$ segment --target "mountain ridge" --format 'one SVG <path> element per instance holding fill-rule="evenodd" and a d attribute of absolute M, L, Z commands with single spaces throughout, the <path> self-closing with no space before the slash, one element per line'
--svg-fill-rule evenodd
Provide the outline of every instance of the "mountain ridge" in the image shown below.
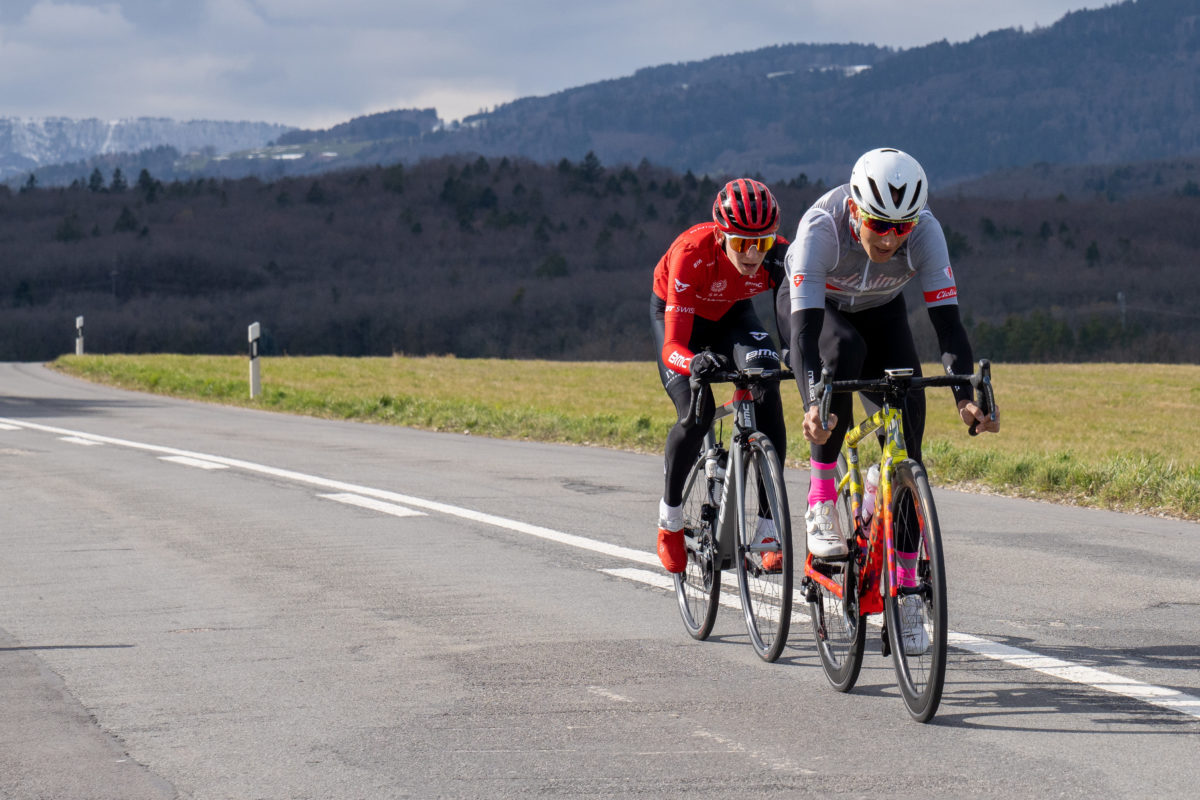
<path fill-rule="evenodd" d="M 43 166 L 120 153 L 137 152 L 168 144 L 182 152 L 209 150 L 214 155 L 261 147 L 290 130 L 291 126 L 262 122 L 239 122 L 204 120 L 179 121 L 157 117 L 140 117 L 105 120 L 97 118 L 74 119 L 58 116 L 43 117 L 0 117 L 0 179 L 34 171 Z"/>
<path fill-rule="evenodd" d="M 836 182 L 860 152 L 886 143 L 917 154 L 935 184 L 946 185 L 1041 162 L 1062 165 L 1129 163 L 1200 155 L 1200 0 L 1127 0 L 1099 9 L 1070 12 L 1048 27 L 997 30 L 960 43 L 939 42 L 901 50 L 858 44 L 785 44 L 691 62 L 645 67 L 628 76 L 601 81 L 542 96 L 520 98 L 448 125 L 437 119 L 435 109 L 403 109 L 359 117 L 324 131 L 290 131 L 273 138 L 275 147 L 258 146 L 217 158 L 177 159 L 172 173 L 162 171 L 162 152 L 154 154 L 155 174 L 165 178 L 304 175 L 377 164 L 408 163 L 453 154 L 524 157 L 548 164 L 593 153 L 605 164 L 653 163 L 702 175 L 758 174 L 772 181 L 797 177 Z M 85 176 L 95 164 L 81 158 L 76 166 L 33 171 L 42 185 L 67 183 Z M 133 174 L 144 166 L 134 157 L 108 156 L 103 163 Z"/>

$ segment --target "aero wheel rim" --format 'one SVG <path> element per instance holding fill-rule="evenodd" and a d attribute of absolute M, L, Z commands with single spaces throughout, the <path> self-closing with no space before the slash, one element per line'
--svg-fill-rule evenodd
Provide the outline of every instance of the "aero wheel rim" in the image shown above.
<path fill-rule="evenodd" d="M 744 509 L 739 526 L 738 573 L 747 629 L 755 649 L 763 659 L 773 661 L 778 657 L 786 641 L 791 612 L 791 583 L 790 522 L 787 518 L 784 502 L 779 495 L 777 471 L 773 470 L 775 455 L 764 442 L 752 439 L 747 449 L 744 471 Z"/>

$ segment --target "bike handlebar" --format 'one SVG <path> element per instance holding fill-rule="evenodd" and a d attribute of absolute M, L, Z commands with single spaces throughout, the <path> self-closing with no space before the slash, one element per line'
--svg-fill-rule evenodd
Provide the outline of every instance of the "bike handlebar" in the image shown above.
<path fill-rule="evenodd" d="M 990 361 L 982 358 L 975 373 L 968 375 L 951 374 L 947 365 L 947 374 L 942 376 L 912 376 L 912 370 L 886 370 L 883 379 L 832 381 L 832 373 L 827 367 L 822 369 L 821 382 L 816 390 L 820 419 L 823 428 L 828 430 L 828 414 L 833 393 L 861 391 L 882 393 L 895 396 L 913 389 L 940 386 L 968 386 L 977 391 L 980 409 L 990 420 L 995 420 L 996 407 L 990 372 Z M 978 422 L 972 422 L 968 433 L 973 436 L 978 434 Z"/>
<path fill-rule="evenodd" d="M 790 368 L 782 367 L 776 369 L 754 368 L 723 370 L 703 379 L 694 376 L 689 376 L 690 395 L 688 411 L 680 421 L 684 428 L 690 428 L 700 421 L 700 410 L 698 400 L 702 388 L 706 385 L 721 383 L 733 383 L 740 388 L 744 388 L 794 378 L 794 374 Z"/>

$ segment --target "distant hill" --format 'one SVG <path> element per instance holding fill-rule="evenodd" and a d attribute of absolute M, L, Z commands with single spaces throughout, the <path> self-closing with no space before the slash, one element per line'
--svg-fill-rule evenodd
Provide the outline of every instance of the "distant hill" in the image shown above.
<path fill-rule="evenodd" d="M 135 153 L 168 145 L 181 154 L 199 150 L 210 156 L 261 147 L 292 128 L 288 126 L 259 122 L 188 121 L 183 122 L 162 118 L 143 118 L 115 120 L 51 118 L 0 118 L 0 180 L 35 172 L 42 167 L 121 153 Z"/>
<path fill-rule="evenodd" d="M 633 75 L 515 101 L 448 126 L 437 120 L 435 109 L 408 109 L 363 116 L 324 131 L 276 132 L 272 147 L 257 146 L 216 158 L 186 158 L 184 146 L 166 172 L 160 150 L 154 152 L 153 173 L 166 178 L 313 175 L 337 169 L 405 163 L 452 154 L 519 157 L 550 164 L 594 154 L 607 164 L 655 164 L 700 175 L 759 174 L 770 180 L 841 181 L 860 152 L 885 144 L 908 149 L 920 158 L 937 188 L 998 171 L 1040 165 L 1124 164 L 1200 157 L 1200 0 L 1130 0 L 1100 9 L 1072 12 L 1045 29 L 996 31 L 956 45 L 944 41 L 902 51 L 859 44 L 793 44 L 640 70 Z M 135 174 L 149 163 L 141 153 L 117 157 L 108 155 L 34 173 L 43 186 L 83 179 L 97 165 Z"/>
<path fill-rule="evenodd" d="M 519 100 L 470 119 L 471 126 L 427 135 L 414 146 L 397 147 L 390 154 L 408 159 L 456 151 L 529 156 L 536 159 L 577 158 L 592 150 L 606 163 L 638 163 L 641 159 L 697 173 L 761 173 L 772 180 L 802 174 L 839 180 L 860 152 L 886 143 L 918 154 L 939 184 L 1038 161 L 1059 164 L 1128 162 L 1200 154 L 1200 0 L 1143 0 L 1069 14 L 1050 27 L 1031 31 L 1002 30 L 959 44 L 938 43 L 894 53 L 868 48 L 818 50 L 805 46 L 772 48 L 690 64 L 644 70 L 630 77 L 577 88 L 546 97 Z M 830 66 L 873 65 L 862 71 L 820 67 L 812 62 L 819 55 Z"/>
<path fill-rule="evenodd" d="M 278 137 L 276 145 L 292 145 L 314 143 L 334 143 L 348 141 L 366 141 L 382 139 L 414 138 L 433 131 L 441 124 L 434 108 L 424 109 L 404 109 L 362 116 L 324 130 L 299 129 L 286 132 Z"/>
<path fill-rule="evenodd" d="M 1061 195 L 1073 197 L 1099 197 L 1114 201 L 1148 196 L 1177 194 L 1187 196 L 1200 196 L 1200 155 L 1196 157 L 1118 164 L 1055 165 L 1043 162 L 1023 167 L 1002 170 L 946 187 L 947 192 L 963 197 L 1010 199 L 1057 197 Z"/>

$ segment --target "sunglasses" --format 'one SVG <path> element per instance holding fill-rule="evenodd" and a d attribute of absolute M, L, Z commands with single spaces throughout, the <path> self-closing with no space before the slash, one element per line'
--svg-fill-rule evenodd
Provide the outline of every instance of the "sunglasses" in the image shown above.
<path fill-rule="evenodd" d="M 765 253 L 771 249 L 774 245 L 776 240 L 776 236 L 772 235 L 760 237 L 744 237 L 729 235 L 725 235 L 725 240 L 733 251 L 740 254 L 748 251 L 751 246 L 755 246 L 759 253 Z"/>
<path fill-rule="evenodd" d="M 873 232 L 879 235 L 885 235 L 894 230 L 897 236 L 901 238 L 911 233 L 918 223 L 918 218 L 899 221 L 885 219 L 873 216 L 859 209 L 863 225 Z"/>

